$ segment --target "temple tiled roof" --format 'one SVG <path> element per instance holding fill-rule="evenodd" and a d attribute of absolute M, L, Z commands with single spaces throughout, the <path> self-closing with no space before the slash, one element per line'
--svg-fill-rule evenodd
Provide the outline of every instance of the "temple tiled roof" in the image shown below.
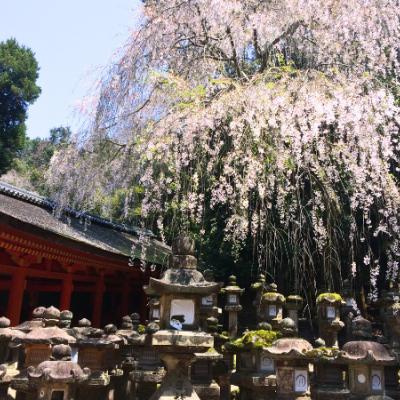
<path fill-rule="evenodd" d="M 145 254 L 146 261 L 163 264 L 167 261 L 171 249 L 155 239 L 154 234 L 150 231 L 111 222 L 91 214 L 68 208 L 62 210 L 62 214 L 58 216 L 56 204 L 51 200 L 38 195 L 15 187 L 5 183 L 0 182 L 0 222 L 6 218 L 10 221 L 16 220 L 16 228 L 20 222 L 40 229 L 91 247 L 115 254 L 130 257 L 132 246 L 136 249 L 135 256 L 139 257 L 143 244 L 147 250 Z"/>

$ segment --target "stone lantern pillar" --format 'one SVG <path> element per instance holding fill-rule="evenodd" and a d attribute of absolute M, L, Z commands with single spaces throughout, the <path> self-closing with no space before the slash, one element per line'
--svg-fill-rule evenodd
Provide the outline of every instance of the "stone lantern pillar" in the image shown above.
<path fill-rule="evenodd" d="M 278 330 L 280 322 L 283 318 L 283 307 L 286 300 L 284 296 L 277 291 L 277 284 L 273 283 L 267 286 L 267 291 L 262 295 L 261 302 L 260 312 L 261 316 L 261 321 L 270 323 L 274 330 Z"/>
<path fill-rule="evenodd" d="M 266 278 L 265 280 L 265 275 L 261 274 L 259 274 L 259 275 L 256 282 L 255 282 L 251 285 L 251 289 L 256 293 L 255 298 L 253 302 L 253 306 L 259 311 L 260 309 L 262 296 L 265 291 L 266 287 L 265 286 Z M 263 321 L 263 315 L 262 317 L 258 311 L 257 313 L 257 317 L 259 322 Z"/>
<path fill-rule="evenodd" d="M 298 331 L 298 314 L 301 309 L 302 309 L 303 305 L 303 299 L 301 296 L 297 295 L 291 295 L 286 298 L 285 308 L 287 309 L 288 313 L 288 317 L 292 319 L 294 322 L 296 327 L 296 331 Z"/>
<path fill-rule="evenodd" d="M 347 279 L 343 283 L 343 288 L 342 295 L 344 304 L 342 305 L 341 312 L 341 316 L 345 324 L 345 341 L 349 341 L 353 339 L 352 332 L 352 323 L 354 319 L 360 317 L 361 314 L 356 301 L 353 295 L 351 281 Z"/>
<path fill-rule="evenodd" d="M 319 331 L 322 340 L 323 338 L 327 347 L 338 347 L 338 332 L 344 327 L 344 323 L 340 319 L 340 308 L 343 303 L 342 298 L 338 293 L 323 293 L 318 296 L 317 301 Z"/>
<path fill-rule="evenodd" d="M 160 352 L 160 356 L 166 367 L 167 373 L 163 382 L 157 391 L 151 398 L 151 400 L 179 398 L 198 400 L 199 396 L 195 392 L 189 378 L 189 367 L 194 360 L 196 353 L 201 353 L 214 346 L 213 336 L 199 330 L 200 326 L 200 307 L 202 298 L 218 292 L 220 288 L 219 284 L 206 281 L 201 272 L 197 271 L 197 260 L 195 256 L 194 242 L 186 236 L 180 236 L 174 242 L 172 248 L 173 254 L 170 258 L 170 266 L 163 275 L 161 279 L 150 278 L 149 285 L 149 290 L 160 294 L 160 330 L 152 335 L 152 346 Z"/>
<path fill-rule="evenodd" d="M 244 289 L 241 289 L 237 284 L 236 280 L 236 276 L 233 275 L 229 277 L 229 281 L 228 285 L 224 290 L 226 297 L 226 304 L 224 310 L 229 313 L 229 317 L 228 328 L 229 336 L 233 338 L 237 337 L 238 327 L 238 314 L 242 309 L 240 302 L 240 297 L 244 291 Z"/>

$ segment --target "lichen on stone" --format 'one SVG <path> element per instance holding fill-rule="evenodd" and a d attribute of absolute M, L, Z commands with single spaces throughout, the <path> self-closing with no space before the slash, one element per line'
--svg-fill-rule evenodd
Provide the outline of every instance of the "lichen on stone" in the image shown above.
<path fill-rule="evenodd" d="M 236 351 L 252 349 L 261 349 L 265 347 L 270 347 L 275 340 L 279 338 L 282 335 L 278 332 L 270 330 L 256 330 L 247 332 L 240 338 L 231 341 L 225 344 L 225 348 L 228 350 Z"/>
<path fill-rule="evenodd" d="M 267 292 L 263 294 L 262 298 L 264 301 L 273 302 L 285 302 L 285 298 L 282 294 L 274 292 Z"/>
<path fill-rule="evenodd" d="M 343 300 L 340 294 L 336 293 L 332 293 L 326 292 L 328 293 L 322 293 L 318 296 L 316 301 L 317 303 L 318 304 L 324 301 L 327 301 L 332 303 L 337 302 L 342 302 Z"/>
<path fill-rule="evenodd" d="M 330 359 L 335 358 L 339 355 L 340 351 L 338 348 L 321 346 L 323 347 L 314 348 L 306 353 L 306 356 L 314 358 L 325 359 Z"/>

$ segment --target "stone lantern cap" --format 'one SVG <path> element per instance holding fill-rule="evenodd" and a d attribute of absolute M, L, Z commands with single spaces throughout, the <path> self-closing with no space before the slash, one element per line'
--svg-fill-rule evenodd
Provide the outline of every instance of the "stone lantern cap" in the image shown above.
<path fill-rule="evenodd" d="M 396 363 L 396 359 L 390 355 L 388 351 L 383 344 L 371 341 L 350 341 L 345 344 L 342 349 L 339 355 L 338 359 L 350 364 L 358 363 L 361 364 L 374 364 L 391 365 Z"/>
<path fill-rule="evenodd" d="M 23 343 L 30 344 L 72 344 L 76 342 L 76 339 L 65 331 L 57 326 L 53 326 L 49 327 L 45 327 L 39 328 L 34 329 L 28 333 L 22 338 L 19 340 Z"/>
<path fill-rule="evenodd" d="M 202 353 L 195 353 L 196 360 L 199 361 L 203 360 L 212 361 L 217 361 L 223 359 L 223 355 L 217 352 L 215 349 L 211 348 L 209 351 Z"/>
<path fill-rule="evenodd" d="M 20 339 L 24 337 L 25 335 L 22 331 L 10 328 L 10 321 L 9 319 L 5 317 L 1 317 L 0 320 L 0 341 L 10 341 L 14 339 Z"/>
<path fill-rule="evenodd" d="M 372 337 L 372 325 L 370 321 L 366 319 L 361 316 L 358 316 L 351 321 L 351 326 L 352 334 L 353 338 L 356 338 L 360 340 L 364 340 L 371 339 Z"/>
<path fill-rule="evenodd" d="M 44 322 L 43 317 L 46 310 L 46 308 L 41 306 L 36 308 L 35 308 L 32 313 L 32 320 L 30 321 L 25 321 L 18 325 L 13 328 L 24 332 L 28 332 L 39 327 L 43 327 L 44 326 Z"/>
<path fill-rule="evenodd" d="M 240 288 L 237 284 L 237 280 L 236 276 L 232 275 L 228 278 L 228 284 L 224 289 L 225 292 L 231 294 L 242 294 L 244 291 L 244 289 Z"/>
<path fill-rule="evenodd" d="M 149 285 L 146 289 L 146 293 L 150 295 L 155 293 L 160 294 L 189 294 L 208 295 L 217 292 L 221 286 L 218 283 L 206 281 L 202 273 L 197 270 L 197 261 L 194 255 L 194 242 L 190 238 L 183 236 L 179 236 L 174 242 L 172 247 L 173 251 L 170 262 L 170 268 L 168 268 L 161 279 L 150 278 Z"/>
<path fill-rule="evenodd" d="M 297 310 L 301 308 L 303 304 L 303 299 L 301 296 L 297 295 L 288 295 L 290 296 L 286 297 L 286 308 L 288 309 L 292 309 Z"/>
<path fill-rule="evenodd" d="M 271 347 L 264 348 L 264 350 L 271 358 L 276 359 L 305 359 L 309 358 L 306 353 L 310 352 L 314 348 L 309 342 L 304 339 L 300 338 L 282 338 L 276 340 Z"/>
<path fill-rule="evenodd" d="M 82 369 L 78 364 L 71 361 L 71 348 L 66 345 L 58 345 L 53 348 L 51 361 L 45 361 L 39 364 L 38 367 L 29 367 L 27 371 L 28 377 L 31 382 L 39 381 L 38 382 L 43 380 L 50 383 L 52 382 L 57 383 L 77 383 L 85 381 L 89 378 L 90 372 L 87 368 Z"/>
<path fill-rule="evenodd" d="M 316 301 L 318 305 L 325 304 L 333 305 L 337 305 L 339 306 L 345 303 L 342 298 L 340 294 L 327 292 L 328 293 L 322 293 L 317 297 Z"/>
<path fill-rule="evenodd" d="M 286 300 L 284 296 L 281 294 L 277 292 L 277 286 L 275 283 L 271 283 L 273 284 L 268 285 L 267 290 L 262 296 L 262 302 L 265 303 L 273 303 L 284 304 Z"/>

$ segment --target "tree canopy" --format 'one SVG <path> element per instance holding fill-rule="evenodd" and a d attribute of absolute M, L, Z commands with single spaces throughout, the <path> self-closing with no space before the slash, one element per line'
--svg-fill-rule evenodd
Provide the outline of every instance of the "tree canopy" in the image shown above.
<path fill-rule="evenodd" d="M 11 39 L 0 43 L 0 155 L 0 176 L 11 168 L 12 161 L 18 150 L 22 149 L 24 144 L 26 127 L 25 123 L 28 105 L 33 103 L 38 97 L 41 91 L 37 83 L 39 67 L 33 52 L 29 48 L 19 45 L 15 39 Z"/>
<path fill-rule="evenodd" d="M 126 217 L 131 209 L 140 207 L 142 220 L 168 239 L 179 230 L 191 231 L 205 248 L 203 258 L 210 262 L 207 251 L 213 256 L 227 246 L 240 266 L 243 262 L 285 284 L 287 290 L 303 290 L 307 298 L 322 284 L 338 289 L 344 277 L 351 277 L 374 298 L 378 279 L 397 279 L 400 252 L 399 189 L 399 75 L 400 11 L 397 0 L 285 0 L 259 1 L 208 0 L 178 1 L 150 0 L 143 3 L 143 23 L 139 29 L 132 32 L 126 45 L 101 81 L 94 101 L 95 106 L 81 140 L 52 157 L 53 172 L 49 181 L 61 204 L 72 199 L 80 207 L 94 209 L 100 199 L 124 190 Z"/>

